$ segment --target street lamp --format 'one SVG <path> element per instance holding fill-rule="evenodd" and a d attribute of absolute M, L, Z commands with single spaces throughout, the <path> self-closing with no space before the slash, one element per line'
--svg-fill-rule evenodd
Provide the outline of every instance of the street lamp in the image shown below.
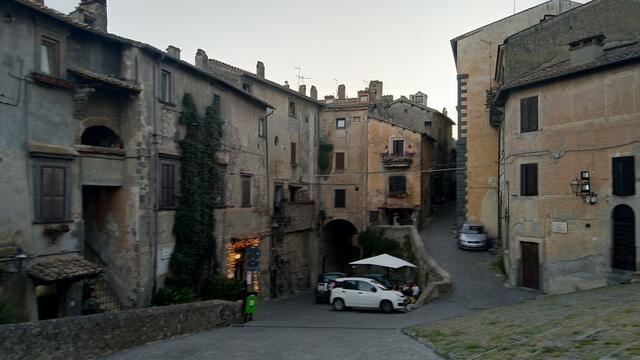
<path fill-rule="evenodd" d="M 591 205 L 595 205 L 598 200 L 598 195 L 591 191 L 590 176 L 589 171 L 582 170 L 580 174 L 580 177 L 572 180 L 570 184 L 572 191 L 577 197 L 581 197 L 585 202 Z"/>

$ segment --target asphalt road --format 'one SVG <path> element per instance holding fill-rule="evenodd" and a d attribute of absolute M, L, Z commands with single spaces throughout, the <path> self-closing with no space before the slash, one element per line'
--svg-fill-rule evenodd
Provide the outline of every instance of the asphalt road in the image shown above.
<path fill-rule="evenodd" d="M 247 359 L 275 360 L 292 359 L 409 359 L 439 359 L 437 355 L 423 345 L 404 335 L 400 330 L 406 327 L 469 313 L 479 309 L 486 309 L 517 302 L 523 299 L 533 297 L 536 293 L 520 289 L 508 289 L 503 287 L 499 276 L 490 271 L 490 263 L 496 259 L 485 252 L 467 252 L 457 249 L 452 233 L 455 219 L 454 209 L 450 206 L 444 209 L 441 215 L 434 218 L 421 234 L 425 242 L 427 250 L 452 276 L 454 284 L 454 293 L 411 312 L 405 313 L 383 314 L 376 311 L 356 311 L 334 312 L 329 305 L 316 305 L 311 292 L 261 303 L 254 320 L 246 325 L 214 330 L 143 346 L 105 357 L 110 360 L 141 359 Z"/>

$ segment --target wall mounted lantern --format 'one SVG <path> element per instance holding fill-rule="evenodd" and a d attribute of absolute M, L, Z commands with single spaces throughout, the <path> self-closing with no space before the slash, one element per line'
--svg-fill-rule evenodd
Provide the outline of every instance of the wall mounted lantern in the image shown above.
<path fill-rule="evenodd" d="M 581 198 L 587 203 L 591 205 L 595 205 L 598 200 L 598 195 L 591 191 L 590 176 L 589 171 L 581 171 L 580 177 L 573 180 L 570 183 L 572 191 L 576 196 Z"/>

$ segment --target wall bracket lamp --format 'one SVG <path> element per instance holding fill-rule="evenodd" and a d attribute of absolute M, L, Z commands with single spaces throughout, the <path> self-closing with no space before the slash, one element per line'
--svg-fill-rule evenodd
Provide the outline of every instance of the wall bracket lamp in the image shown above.
<path fill-rule="evenodd" d="M 578 197 L 582 198 L 585 202 L 591 205 L 595 205 L 598 201 L 598 195 L 591 191 L 590 175 L 589 171 L 582 170 L 580 176 L 580 177 L 575 179 L 571 181 L 570 185 L 573 193 Z"/>

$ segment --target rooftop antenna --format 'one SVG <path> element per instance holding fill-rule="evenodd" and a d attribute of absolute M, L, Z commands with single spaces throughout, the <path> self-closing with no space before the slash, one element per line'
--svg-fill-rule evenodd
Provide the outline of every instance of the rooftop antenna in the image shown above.
<path fill-rule="evenodd" d="M 303 85 L 305 80 L 310 80 L 311 78 L 306 77 L 302 76 L 302 68 L 299 66 L 295 66 L 294 68 L 298 70 L 298 75 L 296 76 L 298 80 L 298 88 L 302 83 Z"/>

